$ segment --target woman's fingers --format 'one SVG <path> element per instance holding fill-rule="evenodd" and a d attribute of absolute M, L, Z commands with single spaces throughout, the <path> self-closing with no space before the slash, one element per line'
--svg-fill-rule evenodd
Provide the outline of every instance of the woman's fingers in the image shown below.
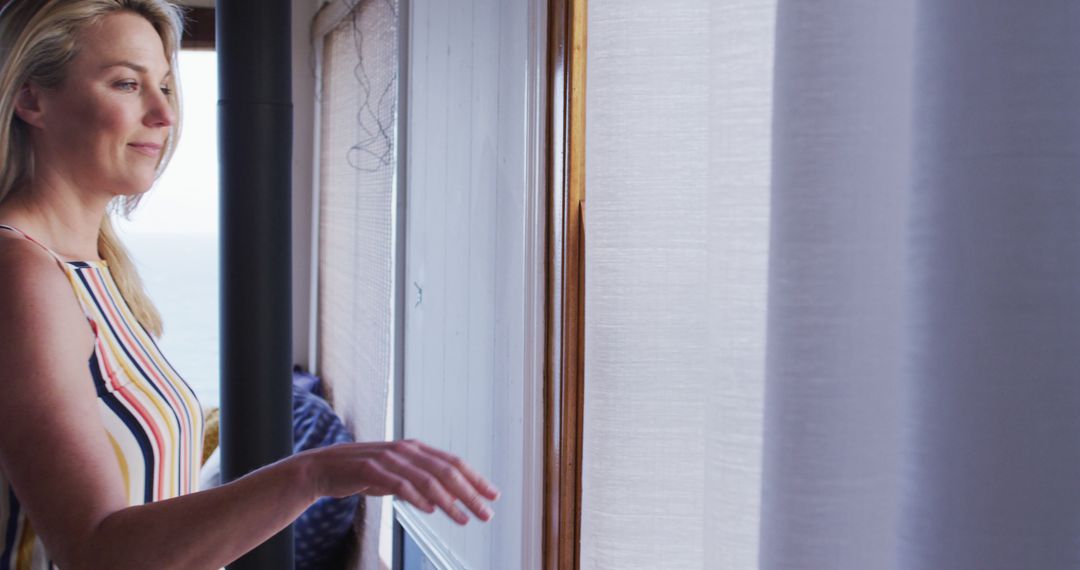
<path fill-rule="evenodd" d="M 376 461 L 365 460 L 366 477 L 373 483 L 364 489 L 364 493 L 370 495 L 382 495 L 393 494 L 400 497 L 423 511 L 430 513 L 434 511 L 434 505 L 407 479 L 385 468 Z"/>
<path fill-rule="evenodd" d="M 414 443 L 422 450 L 435 456 L 455 466 L 470 481 L 472 485 L 484 495 L 488 500 L 496 500 L 501 492 L 492 484 L 466 464 L 463 460 L 449 453 L 427 445 L 419 441 L 415 441 Z"/>
<path fill-rule="evenodd" d="M 459 500 L 480 519 L 486 521 L 491 519 L 493 513 L 484 500 L 479 488 L 464 474 L 462 466 L 468 470 L 463 461 L 449 454 L 432 453 L 431 448 L 417 442 L 405 442 L 397 448 L 420 469 L 434 476 L 434 481 L 440 483 L 448 492 Z"/>
<path fill-rule="evenodd" d="M 426 470 L 419 468 L 403 455 L 389 449 L 383 456 L 393 471 L 404 477 L 428 499 L 442 509 L 454 520 L 460 524 L 465 524 L 468 520 L 468 516 L 455 506 L 456 497 L 447 490 L 438 477 Z"/>
<path fill-rule="evenodd" d="M 326 493 L 335 496 L 344 496 L 355 493 L 371 495 L 396 495 L 423 511 L 430 513 L 439 508 L 458 524 L 466 524 L 469 517 L 458 505 L 459 501 L 478 518 L 487 522 L 494 514 L 486 502 L 498 497 L 498 489 L 472 469 L 460 458 L 417 441 L 406 441 L 339 444 L 319 451 L 317 479 L 323 481 Z"/>

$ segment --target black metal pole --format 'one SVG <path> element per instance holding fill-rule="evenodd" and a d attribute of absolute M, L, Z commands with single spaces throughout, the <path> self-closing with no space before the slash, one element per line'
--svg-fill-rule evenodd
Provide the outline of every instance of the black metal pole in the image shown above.
<path fill-rule="evenodd" d="M 221 249 L 222 401 L 221 434 L 223 479 L 227 482 L 289 455 L 292 451 L 291 404 L 291 215 L 290 211 L 292 134 L 290 1 L 286 0 L 218 0 L 217 5 L 217 44 L 219 68 L 219 146 L 221 193 Z M 291 526 L 228 567 L 232 570 L 293 570 L 293 539 Z"/>

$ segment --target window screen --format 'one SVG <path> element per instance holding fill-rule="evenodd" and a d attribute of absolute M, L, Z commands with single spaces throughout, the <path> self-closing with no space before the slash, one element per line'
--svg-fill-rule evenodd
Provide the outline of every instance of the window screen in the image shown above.
<path fill-rule="evenodd" d="M 397 35 L 396 2 L 383 0 L 362 2 L 323 40 L 321 65 L 319 178 L 317 366 L 328 386 L 335 408 L 359 440 L 385 440 L 392 357 L 393 224 L 396 160 L 395 126 L 397 111 Z M 377 563 L 381 499 L 368 499 L 361 548 L 367 565 Z"/>

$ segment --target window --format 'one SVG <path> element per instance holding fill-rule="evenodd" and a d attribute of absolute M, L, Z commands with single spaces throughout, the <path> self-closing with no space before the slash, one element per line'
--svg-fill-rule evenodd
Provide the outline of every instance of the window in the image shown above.
<path fill-rule="evenodd" d="M 543 3 L 529 0 L 506 1 L 496 9 L 476 1 L 449 5 L 444 2 L 371 0 L 329 3 L 315 19 L 318 82 L 315 221 L 318 264 L 313 309 L 314 361 L 330 389 L 335 407 L 361 440 L 396 436 L 420 439 L 459 455 L 495 480 L 503 492 L 493 524 L 458 527 L 442 514 L 426 515 L 401 504 L 368 500 L 361 556 L 371 562 L 376 552 L 389 564 L 389 520 L 402 533 L 404 568 L 539 568 L 542 480 L 541 391 L 543 356 L 543 274 L 544 212 L 541 192 L 543 107 L 538 98 L 543 83 Z"/>
<path fill-rule="evenodd" d="M 150 192 L 145 195 L 130 220 L 117 220 L 117 229 L 130 251 L 149 294 L 162 314 L 166 330 L 160 342 L 164 354 L 193 388 L 205 408 L 219 406 L 218 229 L 218 185 L 216 115 L 217 89 L 217 63 L 214 51 L 183 50 L 179 56 L 180 79 L 183 92 L 183 132 L 172 162 Z"/>

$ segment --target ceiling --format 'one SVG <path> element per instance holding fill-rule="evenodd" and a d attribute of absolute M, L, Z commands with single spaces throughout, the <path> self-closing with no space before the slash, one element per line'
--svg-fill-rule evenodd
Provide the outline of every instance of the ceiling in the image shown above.
<path fill-rule="evenodd" d="M 173 0 L 174 3 L 177 4 L 190 7 L 209 8 L 215 8 L 215 0 Z"/>

